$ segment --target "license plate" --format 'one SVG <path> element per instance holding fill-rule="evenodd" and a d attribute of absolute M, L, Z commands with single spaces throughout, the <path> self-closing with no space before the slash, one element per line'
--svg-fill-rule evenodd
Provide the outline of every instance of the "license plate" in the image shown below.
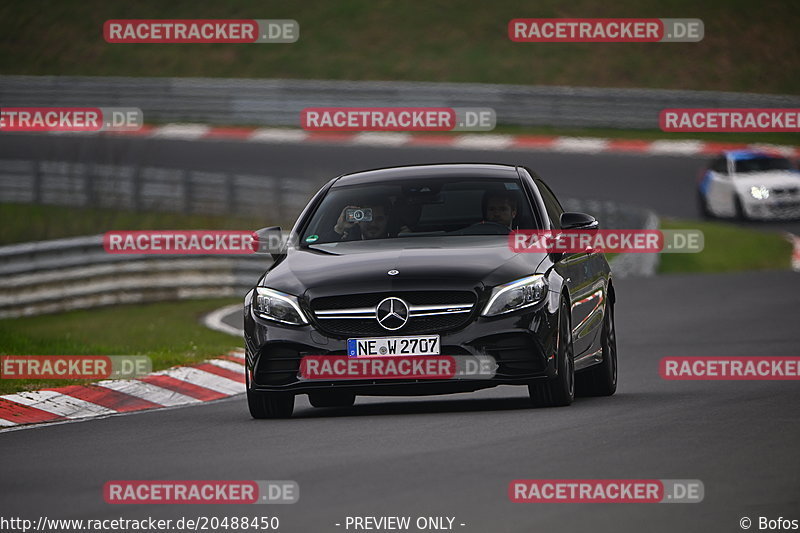
<path fill-rule="evenodd" d="M 348 339 L 348 356 L 353 357 L 409 356 L 432 355 L 440 355 L 440 339 L 438 335 L 423 336 L 382 337 L 372 338 L 354 338 Z"/>

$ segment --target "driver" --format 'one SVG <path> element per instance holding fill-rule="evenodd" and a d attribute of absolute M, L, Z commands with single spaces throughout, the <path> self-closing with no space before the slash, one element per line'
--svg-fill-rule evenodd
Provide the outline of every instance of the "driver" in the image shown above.
<path fill-rule="evenodd" d="M 484 196 L 483 206 L 484 222 L 491 222 L 504 225 L 511 230 L 513 221 L 517 214 L 517 196 L 511 193 L 497 192 L 489 192 Z"/>
<path fill-rule="evenodd" d="M 361 206 L 349 205 L 343 208 L 334 227 L 334 232 L 340 236 L 342 240 L 363 240 L 388 238 L 388 223 L 390 206 L 388 202 L 380 200 L 363 201 Z M 349 218 L 348 210 L 351 210 Z"/>

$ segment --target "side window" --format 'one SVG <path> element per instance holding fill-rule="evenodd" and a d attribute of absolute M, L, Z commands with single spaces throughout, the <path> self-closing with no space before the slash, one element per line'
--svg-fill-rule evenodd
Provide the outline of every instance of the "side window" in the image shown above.
<path fill-rule="evenodd" d="M 727 175 L 728 173 L 727 159 L 724 157 L 719 157 L 714 160 L 711 166 L 711 170 L 715 172 L 720 174 Z"/>
<path fill-rule="evenodd" d="M 542 197 L 552 227 L 557 229 L 560 228 L 560 216 L 564 211 L 560 204 L 553 193 L 541 179 L 535 179 L 536 183 Z"/>

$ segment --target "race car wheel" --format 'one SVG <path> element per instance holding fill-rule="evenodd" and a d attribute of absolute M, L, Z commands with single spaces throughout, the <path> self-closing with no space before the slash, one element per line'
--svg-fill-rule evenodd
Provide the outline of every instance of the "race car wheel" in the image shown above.
<path fill-rule="evenodd" d="M 557 344 L 556 362 L 558 369 L 558 375 L 543 383 L 532 383 L 528 385 L 531 402 L 538 407 L 545 407 L 568 406 L 573 402 L 575 394 L 575 378 L 573 345 L 571 332 L 570 309 L 565 299 L 562 299 L 559 312 L 559 318 Z"/>
<path fill-rule="evenodd" d="M 617 386 L 617 379 L 618 371 L 615 321 L 613 304 L 608 300 L 608 307 L 604 319 L 601 335 L 601 342 L 603 361 L 576 375 L 576 393 L 580 396 L 609 396 L 615 393 Z"/>
<path fill-rule="evenodd" d="M 698 190 L 697 197 L 698 210 L 702 218 L 707 219 L 715 218 L 711 212 L 708 207 L 707 201 L 704 195 Z"/>
<path fill-rule="evenodd" d="M 747 214 L 744 209 L 740 198 L 737 194 L 734 197 L 735 219 L 742 221 L 747 220 L 748 218 Z"/>
<path fill-rule="evenodd" d="M 278 392 L 253 392 L 248 389 L 247 394 L 248 405 L 251 416 L 256 419 L 290 418 L 294 408 L 295 398 L 294 394 Z"/>

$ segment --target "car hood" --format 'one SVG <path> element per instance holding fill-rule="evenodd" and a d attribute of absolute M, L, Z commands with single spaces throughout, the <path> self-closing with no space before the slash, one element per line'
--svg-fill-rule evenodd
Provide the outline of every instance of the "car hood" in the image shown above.
<path fill-rule="evenodd" d="M 461 236 L 457 237 L 425 237 L 332 243 L 302 248 L 291 248 L 284 259 L 267 273 L 262 284 L 295 295 L 310 293 L 314 296 L 427 288 L 459 289 L 478 289 L 482 286 L 492 286 L 534 273 L 547 256 L 543 253 L 515 253 L 509 248 L 507 238 L 495 236 Z M 394 276 L 387 273 L 394 270 L 398 271 Z"/>
<path fill-rule="evenodd" d="M 734 181 L 737 191 L 749 194 L 750 187 L 765 187 L 769 189 L 777 188 L 800 187 L 800 173 L 791 171 L 773 171 L 767 172 L 750 173 L 737 175 Z"/>

